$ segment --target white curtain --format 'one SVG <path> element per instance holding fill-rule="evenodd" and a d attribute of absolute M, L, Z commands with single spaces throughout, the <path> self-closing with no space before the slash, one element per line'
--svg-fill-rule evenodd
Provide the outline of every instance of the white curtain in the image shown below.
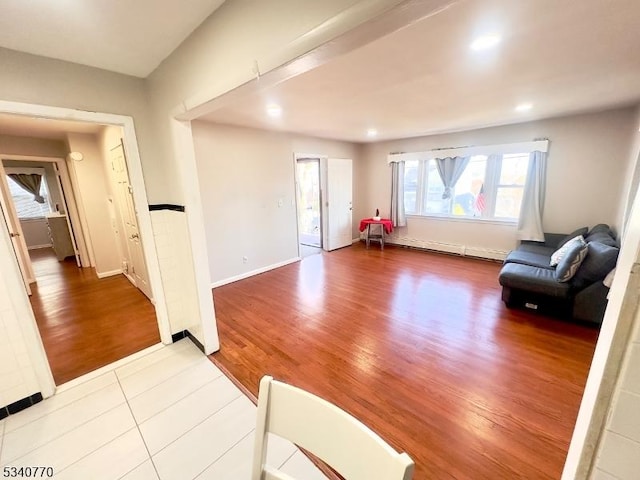
<path fill-rule="evenodd" d="M 391 219 L 394 227 L 403 227 L 407 225 L 405 212 L 404 199 L 404 173 L 405 161 L 399 161 L 397 162 L 391 162 L 392 173 L 391 206 Z"/>
<path fill-rule="evenodd" d="M 451 197 L 452 190 L 467 166 L 470 160 L 470 157 L 461 157 L 457 156 L 455 157 L 439 158 L 435 159 L 437 169 L 441 179 L 445 188 L 442 197 L 443 199 L 447 199 Z"/>
<path fill-rule="evenodd" d="M 540 241 L 544 241 L 544 234 L 542 224 L 543 207 L 545 199 L 546 179 L 546 160 L 547 154 L 539 151 L 530 152 L 528 169 L 518 225 L 518 235 L 521 240 Z"/>

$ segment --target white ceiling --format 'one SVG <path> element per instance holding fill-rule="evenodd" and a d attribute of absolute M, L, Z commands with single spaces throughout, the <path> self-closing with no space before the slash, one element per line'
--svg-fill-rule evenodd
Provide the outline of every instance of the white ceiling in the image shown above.
<path fill-rule="evenodd" d="M 34 118 L 25 116 L 6 114 L 0 113 L 0 134 L 5 135 L 64 140 L 67 133 L 77 133 L 96 134 L 104 128 L 104 125 L 75 121 L 58 120 L 42 118 Z"/>
<path fill-rule="evenodd" d="M 235 89 L 232 101 L 219 101 L 203 120 L 361 142 L 406 137 L 512 123 L 640 103 L 640 0 L 452 0 L 452 6 L 433 16 L 420 20 L 310 71 L 273 86 Z M 190 0 L 188 9 L 175 0 L 0 0 L 0 46 L 145 77 L 224 0 Z M 0 116 L 0 133 L 64 139 L 64 131 L 94 132 L 95 126 Z M 493 51 L 472 52 L 468 46 L 479 33 L 498 32 L 503 40 Z M 271 101 L 283 105 L 282 118 L 268 118 L 264 107 Z M 532 110 L 521 114 L 513 109 L 520 102 L 533 102 Z M 376 128 L 380 134 L 374 140 L 366 137 L 367 128 Z"/>
<path fill-rule="evenodd" d="M 91 66 L 139 77 L 146 77 L 213 12 L 222 4 L 224 0 L 113 0 L 0 0 L 0 46 L 6 48 Z"/>
<path fill-rule="evenodd" d="M 379 134 L 376 140 L 405 137 L 519 122 L 640 102 L 640 0 L 462 0 L 437 15 L 417 22 L 312 70 L 275 86 L 247 89 L 248 94 L 241 96 L 234 92 L 234 102 L 219 102 L 220 107 L 200 119 L 214 122 L 288 131 L 359 142 L 369 140 L 365 133 L 368 128 L 376 128 Z M 476 35 L 497 31 L 503 39 L 494 51 L 474 52 L 468 47 Z M 281 118 L 273 119 L 266 116 L 265 105 L 270 102 L 281 104 L 283 111 Z M 533 102 L 533 108 L 527 113 L 514 112 L 515 105 L 523 102 Z"/>

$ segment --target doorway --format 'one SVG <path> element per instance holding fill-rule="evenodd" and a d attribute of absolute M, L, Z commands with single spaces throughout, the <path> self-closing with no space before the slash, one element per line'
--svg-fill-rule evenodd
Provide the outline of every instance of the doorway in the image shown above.
<path fill-rule="evenodd" d="M 301 256 L 304 257 L 314 253 L 319 253 L 323 246 L 322 225 L 320 169 L 320 158 L 298 158 L 296 162 L 297 189 L 298 203 L 298 217 L 299 239 Z"/>
<path fill-rule="evenodd" d="M 73 222 L 75 231 L 68 232 L 70 238 L 84 238 L 87 242 L 87 252 L 84 256 L 82 268 L 76 263 L 77 246 L 59 256 L 54 247 L 51 233 L 39 233 L 38 240 L 25 247 L 28 265 L 32 272 L 32 294 L 29 300 L 44 347 L 46 357 L 57 385 L 160 342 L 171 343 L 162 288 L 158 290 L 159 270 L 155 253 L 147 208 L 137 209 L 134 204 L 147 205 L 145 191 L 135 194 L 138 189 L 144 190 L 138 154 L 135 148 L 133 166 L 127 167 L 122 138 L 132 134 L 132 128 L 127 134 L 126 123 L 123 127 L 93 122 L 74 122 L 85 124 L 71 141 L 67 138 L 67 152 L 90 136 L 84 129 L 116 128 L 119 132 L 117 144 L 112 147 L 120 150 L 123 160 L 120 173 L 134 171 L 130 182 L 128 177 L 125 186 L 129 198 L 126 208 L 131 218 L 142 219 L 142 223 L 128 226 L 136 229 L 134 242 L 138 248 L 134 255 L 136 268 L 129 268 L 130 278 L 126 275 L 121 260 L 100 265 L 100 250 L 120 250 L 117 239 L 112 242 L 116 248 L 105 248 L 104 239 L 119 232 L 125 235 L 125 229 L 119 225 L 118 209 L 115 195 L 109 194 L 98 198 L 90 196 L 98 190 L 93 183 L 80 191 L 75 187 L 56 192 L 64 197 L 75 189 L 73 201 L 47 198 L 48 210 L 37 219 L 29 219 L 33 223 L 43 223 L 51 232 L 55 227 L 49 223 L 68 215 L 67 203 L 72 203 L 84 216 L 83 222 Z M 34 168 L 50 167 L 58 162 L 69 165 L 71 171 L 75 161 L 85 169 L 96 148 L 89 155 L 61 158 L 30 158 L 26 155 L 1 155 L 2 159 L 9 159 L 12 167 L 25 166 L 30 159 Z M 110 173 L 101 165 L 88 172 L 93 181 L 99 174 L 106 183 Z M 50 198 L 56 189 L 54 183 L 43 179 L 43 193 Z M 107 213 L 103 215 L 90 214 L 97 203 L 101 203 Z M 76 187 L 80 170 L 69 176 Z M 48 137 L 41 145 L 49 146 L 56 142 Z M 37 145 L 36 134 L 25 138 Z M 132 277 L 140 284 L 139 290 L 130 282 Z M 15 232 L 11 225 L 7 226 L 13 240 Z M 147 273 L 146 263 L 150 259 L 151 274 Z M 135 143 L 135 137 L 125 143 L 130 147 Z M 154 301 L 149 300 L 153 292 L 157 293 Z M 57 121 L 52 119 L 46 125 L 55 125 Z M 100 224 L 98 231 L 88 227 Z M 69 121 L 59 121 L 68 127 Z M 102 242 L 101 248 L 95 248 L 98 242 Z M 18 248 L 13 248 L 19 260 Z M 21 124 L 26 117 L 19 116 Z M 12 135 L 0 131 L 0 135 Z"/>
<path fill-rule="evenodd" d="M 138 256 L 135 268 L 123 260 L 123 269 L 112 269 L 120 264 L 119 251 L 111 265 L 105 262 L 105 248 L 112 246 L 101 239 L 100 243 L 91 240 L 103 236 L 123 237 L 127 232 L 120 227 L 116 213 L 125 210 L 135 218 L 123 152 L 121 153 L 120 178 L 127 177 L 122 183 L 129 201 L 114 199 L 110 194 L 103 199 L 109 208 L 103 208 L 105 215 L 100 215 L 100 205 L 91 204 L 93 191 L 87 195 L 87 189 L 98 191 L 109 183 L 109 175 L 99 179 L 92 175 L 88 185 L 84 176 L 102 171 L 87 164 L 109 159 L 92 157 L 81 158 L 76 151 L 75 159 L 70 155 L 67 161 L 74 180 L 65 190 L 62 186 L 59 166 L 66 167 L 63 159 L 2 155 L 2 188 L 15 224 L 19 226 L 26 252 L 21 252 L 29 273 L 29 299 L 55 382 L 60 384 L 160 342 L 155 310 L 149 298 L 148 282 L 139 280 L 146 277 L 144 262 Z M 78 210 L 91 220 L 82 219 L 88 230 L 83 234 L 78 221 L 71 222 L 69 215 L 70 196 Z M 86 241 L 91 260 L 84 256 L 82 266 L 75 239 Z M 139 235 L 132 239 L 141 252 Z M 137 231 L 137 223 L 129 218 L 129 225 Z M 73 164 L 83 160 L 82 170 Z M 17 257 L 20 248 L 13 245 Z M 100 341 L 98 346 L 92 345 L 98 337 Z M 118 139 L 119 150 L 124 150 Z"/>

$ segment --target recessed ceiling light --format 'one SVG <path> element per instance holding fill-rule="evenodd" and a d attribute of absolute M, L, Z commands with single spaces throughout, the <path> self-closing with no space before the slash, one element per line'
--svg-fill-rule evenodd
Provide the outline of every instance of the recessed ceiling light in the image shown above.
<path fill-rule="evenodd" d="M 523 103 L 516 106 L 515 109 L 516 112 L 524 112 L 528 111 L 532 109 L 533 105 L 532 103 Z"/>
<path fill-rule="evenodd" d="M 369 137 L 371 138 L 377 136 L 378 132 L 375 128 L 369 128 L 366 133 L 368 138 Z"/>
<path fill-rule="evenodd" d="M 268 115 L 273 118 L 280 117 L 282 113 L 282 109 L 279 105 L 275 104 L 269 104 L 266 109 Z"/>
<path fill-rule="evenodd" d="M 491 34 L 478 37 L 471 43 L 470 48 L 475 51 L 480 51 L 492 48 L 499 44 L 501 41 L 501 37 L 496 34 Z"/>

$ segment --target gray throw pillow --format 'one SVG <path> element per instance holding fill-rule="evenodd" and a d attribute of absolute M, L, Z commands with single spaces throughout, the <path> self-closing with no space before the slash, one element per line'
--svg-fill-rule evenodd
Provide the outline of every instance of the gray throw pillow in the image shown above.
<path fill-rule="evenodd" d="M 618 244 L 614 237 L 607 233 L 603 232 L 596 232 L 587 236 L 585 239 L 586 243 L 593 242 L 597 242 L 602 243 L 606 245 L 614 247 L 618 247 Z"/>
<path fill-rule="evenodd" d="M 549 265 L 554 266 L 558 265 L 561 260 L 572 247 L 575 242 L 580 245 L 584 245 L 586 244 L 583 237 L 580 235 L 571 239 L 555 251 L 551 256 Z"/>
<path fill-rule="evenodd" d="M 574 238 L 578 236 L 582 236 L 584 237 L 586 236 L 588 231 L 588 227 L 583 227 L 573 231 L 573 232 L 567 235 L 558 243 L 557 248 L 559 248 Z"/>
<path fill-rule="evenodd" d="M 580 267 L 587 255 L 588 245 L 578 242 L 569 242 L 569 247 L 566 252 L 557 265 L 555 273 L 555 277 L 558 282 L 567 282 L 572 279 Z"/>
<path fill-rule="evenodd" d="M 613 237 L 613 233 L 610 228 L 609 225 L 605 224 L 596 224 L 587 234 L 587 236 L 597 233 L 605 233 Z"/>
<path fill-rule="evenodd" d="M 587 256 L 579 270 L 576 274 L 573 280 L 573 285 L 577 288 L 581 289 L 595 282 L 603 279 L 616 265 L 619 252 L 618 248 L 609 246 L 599 242 L 590 242 L 588 245 L 588 251 Z"/>

